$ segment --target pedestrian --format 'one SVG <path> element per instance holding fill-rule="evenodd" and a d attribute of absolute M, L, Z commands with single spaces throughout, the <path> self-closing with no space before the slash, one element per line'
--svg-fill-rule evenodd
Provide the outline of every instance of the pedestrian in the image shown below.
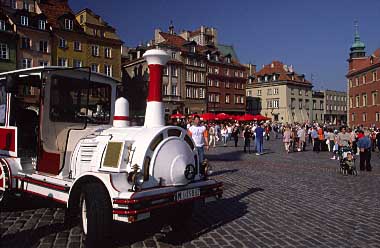
<path fill-rule="evenodd" d="M 359 150 L 360 158 L 360 169 L 361 171 L 368 170 L 366 171 L 371 171 L 371 162 L 370 164 L 371 156 L 371 141 L 368 135 L 364 135 L 364 131 L 360 129 L 359 133 L 361 134 L 359 140 L 358 138 L 357 145 Z"/>
<path fill-rule="evenodd" d="M 283 144 L 284 142 L 286 152 L 289 153 L 290 144 L 291 140 L 291 132 L 288 126 L 284 128 L 286 129 L 285 130 L 283 134 Z"/>
<path fill-rule="evenodd" d="M 229 124 L 227 124 L 228 137 L 228 141 L 231 141 L 232 135 L 232 126 Z"/>
<path fill-rule="evenodd" d="M 225 146 L 227 146 L 228 132 L 227 128 L 224 124 L 221 128 L 221 134 L 224 147 Z"/>
<path fill-rule="evenodd" d="M 232 132 L 232 136 L 234 140 L 235 146 L 236 148 L 238 143 L 238 139 L 240 132 L 239 127 L 235 125 L 233 128 Z"/>
<path fill-rule="evenodd" d="M 203 163 L 204 159 L 204 155 L 205 151 L 204 152 L 204 147 L 209 148 L 208 143 L 208 135 L 206 127 L 200 125 L 200 118 L 197 114 L 196 116 L 195 114 L 193 124 L 188 130 L 188 132 L 190 136 L 193 140 L 197 149 L 198 155 L 198 156 L 200 163 Z"/>
<path fill-rule="evenodd" d="M 380 128 L 378 128 L 377 131 L 376 138 L 377 142 L 377 146 L 380 153 Z"/>
<path fill-rule="evenodd" d="M 211 123 L 209 130 L 209 135 L 210 137 L 209 142 L 209 146 L 213 145 L 211 146 L 216 147 L 216 133 L 215 126 L 212 124 Z"/>
<path fill-rule="evenodd" d="M 317 130 L 317 126 L 316 128 L 315 126 L 311 132 L 311 135 L 313 143 L 313 151 L 315 152 L 319 152 L 318 147 L 319 149 L 319 138 Z"/>
<path fill-rule="evenodd" d="M 255 130 L 255 134 L 256 138 L 255 137 L 256 147 L 256 155 L 262 155 L 263 153 L 264 148 L 263 148 L 264 130 L 261 123 L 259 123 L 259 124 Z"/>
<path fill-rule="evenodd" d="M 250 145 L 250 139 L 252 135 L 252 133 L 250 127 L 247 125 L 244 130 L 243 132 L 244 142 L 244 152 L 245 154 L 248 147 L 248 151 L 250 155 L 251 152 Z"/>
<path fill-rule="evenodd" d="M 297 132 L 298 140 L 298 150 L 299 152 L 304 150 L 304 146 L 306 139 L 306 133 L 303 125 Z"/>

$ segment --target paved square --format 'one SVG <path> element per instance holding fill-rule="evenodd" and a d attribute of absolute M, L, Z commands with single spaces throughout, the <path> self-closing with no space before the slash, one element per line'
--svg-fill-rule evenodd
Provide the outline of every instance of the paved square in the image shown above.
<path fill-rule="evenodd" d="M 326 152 L 316 153 L 310 151 L 286 154 L 280 139 L 264 142 L 266 154 L 261 156 L 242 153 L 241 141 L 238 148 L 232 147 L 232 142 L 226 147 L 217 147 L 208 152 L 207 156 L 213 164 L 215 173 L 214 177 L 224 182 L 225 192 L 222 200 L 205 206 L 197 206 L 191 226 L 184 232 L 174 234 L 169 227 L 161 226 L 158 218 L 132 226 L 124 224 L 115 224 L 114 236 L 109 247 L 169 247 L 173 246 L 198 247 L 380 247 L 380 152 L 372 153 L 373 171 L 360 173 L 358 177 L 337 174 L 338 162 L 328 159 L 332 156 Z M 1 209 L 0 220 L 1 247 L 83 247 L 81 233 L 79 226 L 69 227 L 63 225 L 64 209 L 40 199 L 25 197 L 13 202 L 13 206 Z"/>

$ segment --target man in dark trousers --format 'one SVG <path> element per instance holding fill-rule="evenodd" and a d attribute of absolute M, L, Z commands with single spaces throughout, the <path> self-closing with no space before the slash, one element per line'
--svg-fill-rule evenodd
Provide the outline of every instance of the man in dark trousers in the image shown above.
<path fill-rule="evenodd" d="M 366 171 L 371 171 L 371 166 L 370 162 L 371 158 L 371 141 L 368 135 L 364 135 L 364 131 L 360 129 L 359 133 L 360 133 L 362 137 L 358 140 L 357 145 L 360 152 L 360 169 L 361 171 L 368 170 Z"/>

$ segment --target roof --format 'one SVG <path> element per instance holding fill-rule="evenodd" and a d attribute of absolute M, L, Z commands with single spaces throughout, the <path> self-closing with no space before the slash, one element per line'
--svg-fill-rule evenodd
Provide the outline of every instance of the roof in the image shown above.
<path fill-rule="evenodd" d="M 309 81 L 305 79 L 303 81 L 304 75 L 302 74 L 298 74 L 286 65 L 279 61 L 273 61 L 271 64 L 265 65 L 262 69 L 258 71 L 256 75 L 259 76 L 271 75 L 275 74 L 279 75 L 278 77 L 278 81 L 290 81 L 303 84 L 310 85 L 312 84 Z M 292 76 L 293 74 L 294 78 L 292 80 Z"/>
<path fill-rule="evenodd" d="M 44 0 L 46 1 L 42 1 L 38 4 L 42 12 L 46 15 L 48 23 L 54 28 L 60 28 L 60 26 L 58 20 L 62 15 L 66 14 L 70 14 L 74 16 L 75 17 L 75 16 L 69 5 L 67 0 Z M 74 17 L 74 22 L 77 22 L 76 21 Z"/>
<path fill-rule="evenodd" d="M 222 55 L 227 56 L 229 53 L 232 57 L 232 59 L 237 60 L 238 60 L 237 56 L 234 49 L 232 45 L 228 45 L 218 44 L 216 46 L 221 53 Z"/>
<path fill-rule="evenodd" d="M 347 76 L 351 76 L 351 75 L 366 69 L 367 68 L 374 66 L 380 66 L 380 48 L 377 48 L 372 55 L 364 57 L 356 58 L 351 59 L 354 60 L 355 60 L 355 64 L 353 70 L 350 70 Z M 372 64 L 371 62 L 372 59 Z"/>

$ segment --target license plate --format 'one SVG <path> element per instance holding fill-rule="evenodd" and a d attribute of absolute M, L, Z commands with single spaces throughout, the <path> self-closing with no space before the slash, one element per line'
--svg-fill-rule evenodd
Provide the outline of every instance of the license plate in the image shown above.
<path fill-rule="evenodd" d="M 195 189 L 190 189 L 182 191 L 177 192 L 176 195 L 176 201 L 180 201 L 193 198 L 200 196 L 200 189 L 198 188 L 193 188 Z"/>

